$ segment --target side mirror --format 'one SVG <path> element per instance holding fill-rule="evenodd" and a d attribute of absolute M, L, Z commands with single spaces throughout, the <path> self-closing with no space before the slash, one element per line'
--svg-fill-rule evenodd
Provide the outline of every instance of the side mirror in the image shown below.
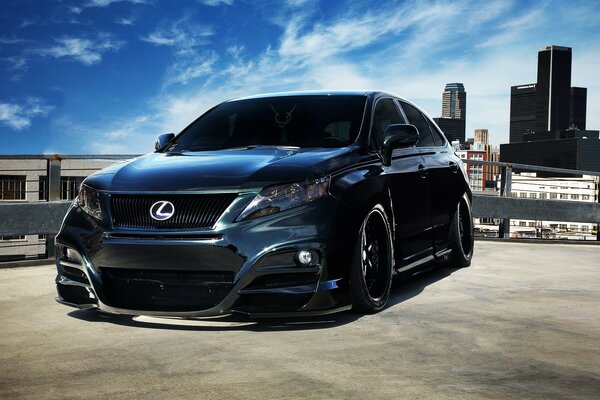
<path fill-rule="evenodd" d="M 163 149 L 175 136 L 175 134 L 173 133 L 166 133 L 158 136 L 155 141 L 155 151 L 159 151 Z"/>
<path fill-rule="evenodd" d="M 392 124 L 387 127 L 384 133 L 383 150 L 382 154 L 383 158 L 383 164 L 387 166 L 391 165 L 391 159 L 393 150 L 397 148 L 405 148 L 415 146 L 419 139 L 419 134 L 418 130 L 414 125 L 406 124 Z"/>

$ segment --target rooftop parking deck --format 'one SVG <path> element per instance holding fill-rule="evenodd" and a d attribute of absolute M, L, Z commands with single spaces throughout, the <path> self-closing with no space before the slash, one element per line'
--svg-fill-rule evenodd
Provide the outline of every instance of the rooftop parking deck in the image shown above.
<path fill-rule="evenodd" d="M 600 387 L 600 246 L 559 244 L 535 244 L 477 241 L 474 260 L 471 268 L 434 270 L 394 285 L 390 306 L 379 314 L 361 317 L 350 313 L 307 319 L 269 320 L 253 321 L 244 319 L 172 320 L 142 317 L 109 316 L 89 311 L 74 311 L 54 302 L 54 266 L 0 269 L 0 398 L 12 399 L 121 398 L 167 399 L 174 398 L 247 399 L 291 398 L 314 399 L 342 398 L 347 399 L 597 399 Z"/>

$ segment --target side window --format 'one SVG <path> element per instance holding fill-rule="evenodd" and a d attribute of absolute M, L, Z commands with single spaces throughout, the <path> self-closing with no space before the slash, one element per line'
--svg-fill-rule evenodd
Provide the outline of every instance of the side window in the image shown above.
<path fill-rule="evenodd" d="M 418 109 L 407 103 L 401 102 L 402 107 L 409 121 L 409 123 L 413 125 L 418 129 L 420 136 L 417 147 L 435 146 L 435 142 L 429 125 L 425 118 Z"/>
<path fill-rule="evenodd" d="M 395 103 L 392 99 L 387 98 L 380 100 L 376 103 L 373 120 L 373 124 L 371 128 L 371 133 L 370 148 L 374 150 L 378 150 L 382 148 L 383 140 L 383 136 L 386 128 L 391 124 L 398 124 L 405 123 Z"/>
<path fill-rule="evenodd" d="M 445 140 L 443 136 L 440 132 L 435 126 L 433 122 L 431 121 L 426 117 L 425 117 L 429 123 L 430 129 L 433 135 L 434 141 L 436 146 L 443 146 L 445 142 Z"/>

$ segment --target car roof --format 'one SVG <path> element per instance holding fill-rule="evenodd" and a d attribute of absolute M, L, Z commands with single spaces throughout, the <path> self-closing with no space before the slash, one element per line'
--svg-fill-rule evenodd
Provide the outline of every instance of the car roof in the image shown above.
<path fill-rule="evenodd" d="M 233 101 L 253 99 L 276 97 L 295 96 L 340 96 L 372 96 L 383 95 L 383 94 L 399 98 L 398 96 L 378 91 L 369 91 L 347 90 L 349 91 L 335 90 L 330 91 L 322 90 L 306 90 L 302 91 L 294 91 L 282 92 L 266 93 L 236 98 L 227 101 Z"/>

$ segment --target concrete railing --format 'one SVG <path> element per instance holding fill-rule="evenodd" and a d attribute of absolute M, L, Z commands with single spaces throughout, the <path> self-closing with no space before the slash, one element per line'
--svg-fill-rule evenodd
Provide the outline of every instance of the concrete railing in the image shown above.
<path fill-rule="evenodd" d="M 505 221 L 500 237 L 508 237 L 509 219 L 520 219 L 554 221 L 574 221 L 586 223 L 600 223 L 600 204 L 596 202 L 585 202 L 516 198 L 511 196 L 512 167 L 522 170 L 540 171 L 563 174 L 600 176 L 600 172 L 572 170 L 516 164 L 466 160 L 469 164 L 496 166 L 502 168 L 503 174 L 500 196 L 495 195 L 491 196 L 475 194 L 473 200 L 473 217 L 499 218 Z M 0 203 L 0 236 L 7 236 L 41 234 L 53 235 L 57 233 L 71 201 L 60 201 L 60 189 L 61 161 L 71 159 L 86 159 L 121 160 L 135 157 L 135 155 L 82 155 L 60 156 L 9 156 L 3 155 L 0 159 L 47 159 L 48 192 L 48 202 L 28 202 Z"/>
<path fill-rule="evenodd" d="M 572 221 L 594 223 L 600 221 L 600 203 L 548 200 L 538 200 L 519 198 L 479 195 L 474 195 L 473 202 L 473 215 L 477 218 L 521 219 L 555 221 Z M 0 236 L 24 235 L 33 234 L 53 234 L 57 233 L 71 201 L 57 201 L 55 202 L 25 203 L 0 203 Z"/>

